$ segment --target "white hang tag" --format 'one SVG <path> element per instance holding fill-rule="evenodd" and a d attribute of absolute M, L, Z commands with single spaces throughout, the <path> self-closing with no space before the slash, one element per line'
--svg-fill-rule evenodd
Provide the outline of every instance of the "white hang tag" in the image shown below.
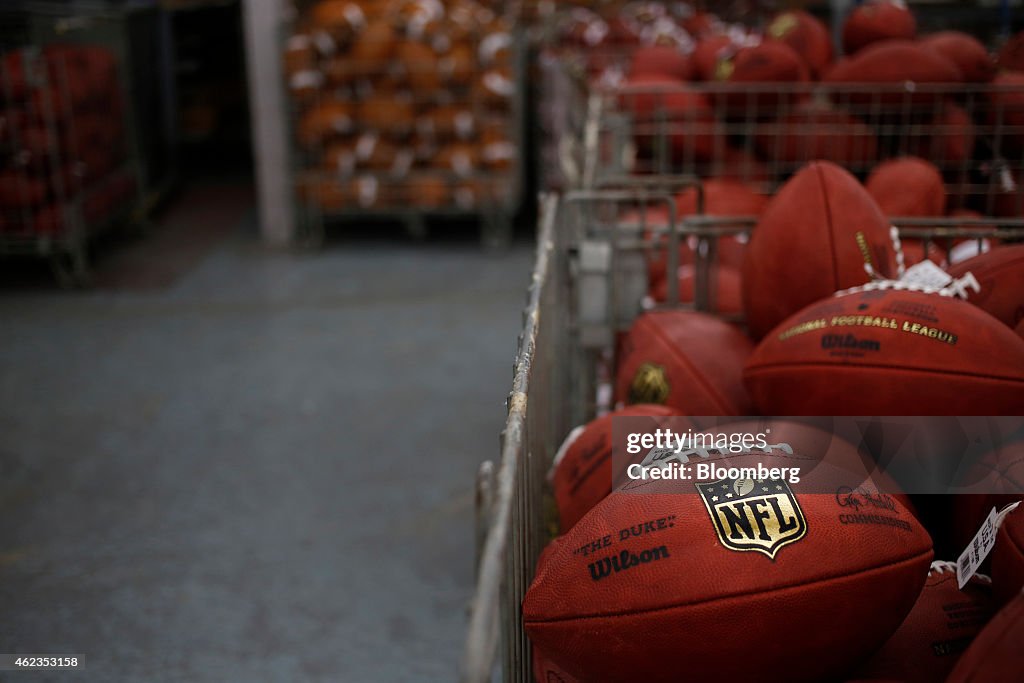
<path fill-rule="evenodd" d="M 996 520 L 997 514 L 994 506 L 972 540 L 961 554 L 957 562 L 957 580 L 959 588 L 962 589 L 976 572 L 995 544 L 996 530 Z"/>
<path fill-rule="evenodd" d="M 977 571 L 994 546 L 999 526 L 1005 516 L 1020 506 L 1020 502 L 1009 505 L 998 514 L 994 506 L 974 537 L 957 560 L 957 579 L 959 588 L 962 589 Z"/>
<path fill-rule="evenodd" d="M 908 268 L 900 279 L 901 282 L 914 285 L 922 288 L 938 290 L 944 288 L 952 282 L 953 278 L 932 261 L 926 259 Z"/>

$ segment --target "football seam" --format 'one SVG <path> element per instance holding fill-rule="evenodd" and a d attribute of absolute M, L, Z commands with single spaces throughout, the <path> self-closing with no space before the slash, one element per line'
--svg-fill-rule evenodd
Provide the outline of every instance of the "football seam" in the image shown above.
<path fill-rule="evenodd" d="M 822 362 L 816 363 L 793 362 L 789 363 L 778 363 L 755 365 L 748 366 L 744 371 L 744 375 L 768 372 L 776 368 L 792 368 L 797 367 L 812 368 L 816 367 L 825 368 L 845 368 L 857 370 L 875 369 L 894 370 L 912 373 L 916 373 L 971 377 L 974 378 L 996 380 L 1017 384 L 1024 384 L 1024 378 L 1015 378 L 1011 377 L 959 371 L 950 371 L 938 369 L 921 369 L 898 365 L 879 364 L 861 365 L 850 363 L 830 363 Z"/>
<path fill-rule="evenodd" d="M 660 328 L 652 323 L 649 326 L 652 332 L 666 348 L 670 354 L 679 358 L 688 371 L 709 394 L 713 396 L 718 407 L 724 414 L 735 413 L 737 408 L 729 405 L 729 402 L 719 393 L 717 389 L 713 386 L 698 372 L 694 363 L 682 353 L 679 352 L 669 338 L 661 332 Z"/>
<path fill-rule="evenodd" d="M 639 610 L 623 611 L 603 614 L 583 615 L 545 619 L 528 618 L 524 617 L 524 624 L 553 624 L 587 620 L 652 614 L 684 608 L 708 605 L 720 602 L 759 595 L 776 594 L 803 589 L 809 586 L 822 586 L 834 582 L 897 567 L 906 564 L 910 564 L 923 558 L 933 556 L 933 549 L 930 547 L 923 552 L 912 555 L 887 563 L 873 566 L 853 572 L 831 576 L 818 580 L 775 587 L 769 590 L 757 590 L 680 603 L 668 606 Z"/>
<path fill-rule="evenodd" d="M 826 232 L 829 244 L 829 252 L 831 263 L 831 269 L 832 287 L 833 291 L 841 289 L 838 282 L 839 278 L 839 274 L 835 246 L 834 224 L 831 204 L 825 183 L 824 175 L 820 164 L 815 164 L 815 169 L 816 177 L 818 181 L 824 204 L 827 217 L 828 230 Z"/>

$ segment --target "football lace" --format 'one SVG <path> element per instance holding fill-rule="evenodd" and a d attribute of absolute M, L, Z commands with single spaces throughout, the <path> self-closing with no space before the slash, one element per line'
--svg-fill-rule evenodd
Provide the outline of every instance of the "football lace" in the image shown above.
<path fill-rule="evenodd" d="M 980 291 L 980 285 L 972 273 L 968 272 L 962 278 L 954 279 L 946 285 L 938 288 L 925 286 L 919 283 L 887 279 L 877 279 L 859 286 L 837 291 L 834 296 L 842 296 L 863 292 L 892 290 L 897 291 L 911 291 L 963 299 L 968 298 L 968 290 Z"/>
<path fill-rule="evenodd" d="M 957 570 L 957 563 L 946 561 L 933 561 L 929 569 L 929 576 L 933 573 L 942 574 L 948 571 L 955 574 Z M 985 583 L 991 583 L 991 578 L 985 574 L 975 573 L 972 578 L 976 578 Z"/>

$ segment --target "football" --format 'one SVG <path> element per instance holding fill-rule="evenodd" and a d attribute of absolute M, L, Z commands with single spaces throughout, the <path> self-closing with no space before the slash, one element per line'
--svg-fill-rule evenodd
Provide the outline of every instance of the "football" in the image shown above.
<path fill-rule="evenodd" d="M 703 183 L 703 214 L 709 216 L 758 216 L 768 200 L 743 183 L 729 179 L 712 179 Z M 717 264 L 737 268 L 742 264 L 746 240 L 745 236 L 721 235 L 717 241 Z M 659 247 L 650 249 L 646 254 L 649 283 L 654 287 L 665 280 L 668 260 L 666 247 L 667 237 L 655 242 Z M 642 213 L 638 211 L 630 211 L 621 218 L 620 223 L 639 225 L 644 217 L 650 227 L 667 227 L 669 223 L 669 212 L 663 205 L 653 204 Z M 696 189 L 690 188 L 676 196 L 676 219 L 678 228 L 684 219 L 698 214 L 698 197 Z M 700 248 L 700 241 L 692 235 L 680 240 L 679 266 L 691 264 L 695 261 L 695 251 Z M 652 235 L 647 234 L 646 239 L 652 239 Z"/>
<path fill-rule="evenodd" d="M 290 36 L 286 41 L 282 59 L 282 67 L 286 76 L 290 78 L 299 72 L 317 69 L 317 55 L 312 39 L 306 33 L 297 33 Z"/>
<path fill-rule="evenodd" d="M 721 125 L 716 122 L 712 107 L 705 95 L 689 88 L 680 80 L 663 75 L 641 74 L 627 80 L 620 96 L 625 108 L 633 114 L 636 141 L 640 149 L 649 153 L 657 136 L 667 135 L 672 152 L 682 159 L 694 158 L 704 160 L 713 157 L 715 150 L 724 147 L 724 138 Z"/>
<path fill-rule="evenodd" d="M 849 55 L 857 52 L 866 46 L 879 41 L 898 39 L 910 40 L 915 37 L 917 28 L 915 18 L 904 2 L 896 0 L 870 0 L 858 6 L 847 16 L 842 29 L 842 43 L 844 52 Z"/>
<path fill-rule="evenodd" d="M 1024 71 L 1024 30 L 1010 37 L 997 53 L 997 63 L 1000 68 L 1012 71 Z"/>
<path fill-rule="evenodd" d="M 948 562 L 933 562 L 921 593 L 910 612 L 896 631 L 886 642 L 856 673 L 856 678 L 864 680 L 897 680 L 906 683 L 927 683 L 944 680 L 955 665 L 958 658 L 994 614 L 990 579 L 979 575 L 974 576 L 961 591 L 958 587 L 955 563 Z"/>
<path fill-rule="evenodd" d="M 735 327 L 711 315 L 687 311 L 670 310 L 648 312 L 637 318 L 622 343 L 615 385 L 615 399 L 628 404 L 650 403 L 666 405 L 686 415 L 750 415 L 750 404 L 742 383 L 741 375 L 743 364 L 753 348 L 752 342 Z"/>
<path fill-rule="evenodd" d="M 1011 328 L 1016 327 L 1020 321 L 1024 319 L 1024 245 L 1010 245 L 999 247 L 956 264 L 949 269 L 950 275 L 959 278 L 971 273 L 978 282 L 981 291 L 968 290 L 968 301 L 985 311 Z"/>
<path fill-rule="evenodd" d="M 934 165 L 922 159 L 914 157 L 902 157 L 885 161 L 874 168 L 866 181 L 865 186 L 869 194 L 873 197 L 884 214 L 890 217 L 940 217 L 946 214 L 946 197 L 942 175 Z"/>
<path fill-rule="evenodd" d="M 995 546 L 992 551 L 992 574 L 994 594 L 998 604 L 1005 604 L 1015 595 L 1019 595 L 1024 588 L 1024 495 L 1023 493 L 1016 508 L 1005 509 L 1001 511 L 1002 518 L 996 538 Z M 1024 482 L 1017 483 L 1024 486 Z"/>
<path fill-rule="evenodd" d="M 747 118 L 766 118 L 775 116 L 781 104 L 790 101 L 791 97 L 779 94 L 778 88 L 770 87 L 756 88 L 773 84 L 803 82 L 809 80 L 809 73 L 806 65 L 799 55 L 784 42 L 768 41 L 755 46 L 740 48 L 733 57 L 718 61 L 714 80 L 735 85 L 747 85 L 756 87 L 736 89 L 742 92 L 728 93 L 719 98 L 729 113 L 741 115 Z"/>
<path fill-rule="evenodd" d="M 299 119 L 298 128 L 298 134 L 299 142 L 308 147 L 313 147 L 336 135 L 343 135 L 352 131 L 352 106 L 348 102 L 338 101 L 326 101 L 315 105 Z"/>
<path fill-rule="evenodd" d="M 773 122 L 759 124 L 755 138 L 757 149 L 764 157 L 796 166 L 817 160 L 826 160 L 852 170 L 864 169 L 875 163 L 878 157 L 878 144 L 873 129 L 847 113 L 824 102 L 809 100 L 798 104 L 786 115 Z"/>
<path fill-rule="evenodd" d="M 357 61 L 378 73 L 382 73 L 386 70 L 398 44 L 399 39 L 395 28 L 387 19 L 379 18 L 370 21 L 356 34 L 351 46 L 350 55 Z"/>
<path fill-rule="evenodd" d="M 1018 594 L 996 614 L 963 655 L 945 683 L 1014 683 L 1024 675 L 1024 648 L 1020 647 L 1024 640 L 1024 594 Z"/>
<path fill-rule="evenodd" d="M 563 532 L 568 531 L 592 508 L 612 491 L 614 483 L 625 476 L 624 472 L 614 472 L 612 455 L 613 449 L 613 419 L 619 417 L 665 417 L 673 415 L 677 412 L 663 405 L 633 405 L 607 414 L 570 433 L 556 455 L 553 465 L 552 487 L 559 514 L 560 528 Z M 658 420 L 652 420 L 653 426 Z"/>
<path fill-rule="evenodd" d="M 582 683 L 579 679 L 570 675 L 537 647 L 531 647 L 532 660 L 532 672 L 536 683 Z M 551 545 L 547 545 L 541 551 L 538 559 L 537 568 L 543 565 L 551 550 Z"/>
<path fill-rule="evenodd" d="M 422 111 L 416 121 L 416 131 L 424 137 L 444 140 L 455 138 L 462 140 L 468 140 L 472 137 L 476 129 L 476 121 L 471 111 L 465 107 L 454 105 L 436 105 Z"/>
<path fill-rule="evenodd" d="M 735 268 L 723 265 L 711 267 L 708 285 L 708 303 L 710 311 L 722 314 L 735 315 L 742 313 L 741 277 L 740 271 Z M 693 264 L 679 265 L 677 274 L 679 301 L 685 303 L 695 302 L 697 270 Z M 663 277 L 651 287 L 650 296 L 655 303 L 665 303 L 668 299 L 668 280 Z"/>
<path fill-rule="evenodd" d="M 349 0 L 322 0 L 311 7 L 309 16 L 314 27 L 329 34 L 333 38 L 338 41 L 345 41 L 357 31 L 365 27 L 366 18 L 360 3 Z"/>
<path fill-rule="evenodd" d="M 413 130 L 416 120 L 416 115 L 413 101 L 407 97 L 385 92 L 378 92 L 361 99 L 357 103 L 357 118 L 365 126 L 371 126 L 380 132 L 397 136 L 404 136 Z"/>
<path fill-rule="evenodd" d="M 689 13 L 682 16 L 680 20 L 680 25 L 691 35 L 699 38 L 704 36 L 717 34 L 721 32 L 722 28 L 722 22 L 720 18 L 712 13 L 693 9 L 693 5 L 683 5 L 681 11 L 684 12 L 688 9 Z"/>
<path fill-rule="evenodd" d="M 703 182 L 701 186 L 703 194 L 703 213 L 707 215 L 724 216 L 760 216 L 769 202 L 768 197 L 760 193 L 748 184 L 730 179 L 710 179 Z M 683 217 L 699 214 L 701 194 L 696 188 L 690 187 L 679 193 L 676 198 L 677 217 Z"/>
<path fill-rule="evenodd" d="M 743 268 L 743 294 L 748 326 L 754 338 L 760 338 L 784 319 L 807 305 L 839 290 L 863 284 L 870 279 L 866 267 L 887 277 L 895 273 L 895 255 L 888 221 L 870 195 L 849 172 L 830 162 L 812 162 L 795 174 L 778 192 L 765 209 L 750 239 Z"/>
<path fill-rule="evenodd" d="M 403 40 L 396 45 L 395 54 L 396 62 L 402 65 L 406 81 L 413 93 L 422 98 L 431 98 L 440 90 L 443 84 L 443 76 L 439 68 L 439 57 L 436 51 L 430 46 L 418 40 Z"/>
<path fill-rule="evenodd" d="M 778 14 L 769 23 L 765 32 L 767 39 L 783 42 L 795 51 L 802 58 L 812 77 L 818 78 L 832 62 L 833 56 L 832 40 L 828 28 L 821 20 L 802 10 L 793 10 Z"/>
<path fill-rule="evenodd" d="M 869 287 L 820 300 L 787 319 L 762 341 L 747 363 L 743 377 L 757 409 L 768 415 L 1013 415 L 1024 405 L 1024 345 L 1014 332 L 980 309 L 954 297 L 884 286 L 878 288 Z"/>
<path fill-rule="evenodd" d="M 451 143 L 440 148 L 432 161 L 432 165 L 436 168 L 450 172 L 460 177 L 467 177 L 473 174 L 474 170 L 480 166 L 480 151 L 477 145 L 470 143 Z"/>
<path fill-rule="evenodd" d="M 701 184 L 704 211 L 700 210 L 700 194 L 695 187 L 686 188 L 676 196 L 676 220 L 698 215 L 725 217 L 759 217 L 768 203 L 768 198 L 746 183 L 726 178 L 708 179 Z M 717 264 L 738 268 L 742 265 L 746 236 L 722 235 L 717 240 L 718 253 Z M 648 264 L 652 282 L 664 279 L 667 258 L 663 251 L 653 254 Z M 693 237 L 680 247 L 680 265 L 692 264 L 695 257 L 695 249 L 699 247 L 699 242 Z"/>
<path fill-rule="evenodd" d="M 471 84 L 475 69 L 474 52 L 470 44 L 462 43 L 456 43 L 451 47 L 450 51 L 441 58 L 438 65 L 443 76 L 453 85 L 463 87 Z"/>
<path fill-rule="evenodd" d="M 691 80 L 694 74 L 693 66 L 689 56 L 677 47 L 662 45 L 644 45 L 636 49 L 633 54 L 630 69 L 630 76 L 651 75 L 657 75 L 666 76 L 683 81 Z"/>
<path fill-rule="evenodd" d="M 757 157 L 753 151 L 743 147 L 727 145 L 720 157 L 716 158 L 712 171 L 712 177 L 739 181 L 746 183 L 767 183 L 772 175 L 767 165 Z"/>
<path fill-rule="evenodd" d="M 996 66 L 984 45 L 971 35 L 957 31 L 942 31 L 921 38 L 919 42 L 926 48 L 935 51 L 957 66 L 966 82 L 973 83 L 986 83 L 992 80 L 996 72 Z"/>
<path fill-rule="evenodd" d="M 405 148 L 375 134 L 365 134 L 356 139 L 355 150 L 358 166 L 363 169 L 375 171 L 387 171 L 394 178 L 402 178 L 407 176 L 413 160 L 412 153 Z"/>
<path fill-rule="evenodd" d="M 1024 127 L 1024 72 L 1004 71 L 995 76 L 992 82 L 993 88 L 989 93 L 991 123 L 1009 128 L 1006 134 L 1006 141 L 1016 146 L 1020 146 L 1024 137 L 1019 131 Z"/>
<path fill-rule="evenodd" d="M 827 73 L 823 80 L 828 83 L 842 86 L 864 84 L 888 85 L 894 87 L 883 92 L 869 89 L 855 93 L 837 92 L 832 96 L 842 102 L 872 112 L 877 105 L 882 105 L 883 111 L 909 103 L 924 106 L 932 106 L 940 96 L 932 92 L 919 92 L 914 84 L 958 83 L 963 81 L 959 69 L 945 57 L 914 42 L 893 40 L 875 44 L 852 56 L 841 60 Z"/>
<path fill-rule="evenodd" d="M 920 137 L 912 141 L 910 146 L 915 150 L 916 156 L 929 159 L 940 167 L 961 173 L 966 173 L 967 169 L 964 165 L 969 160 L 974 149 L 976 135 L 974 123 L 966 110 L 951 100 L 947 100 L 942 103 L 929 123 L 923 127 Z"/>
<path fill-rule="evenodd" d="M 832 464 L 841 453 L 808 452 L 790 443 L 791 455 L 780 448 L 746 450 L 702 463 L 735 469 L 699 482 L 676 479 L 634 479 L 604 499 L 571 530 L 551 543 L 522 604 L 524 627 L 535 646 L 552 655 L 572 676 L 609 683 L 747 680 L 751 677 L 750 647 L 792 637 L 800 642 L 780 647 L 757 647 L 757 681 L 794 683 L 835 679 L 869 656 L 895 631 L 914 603 L 924 583 L 932 557 L 931 540 L 915 518 L 894 498 L 879 495 L 855 464 L 860 460 L 853 447 L 845 446 L 851 470 Z M 803 467 L 798 482 L 779 475 L 747 480 L 739 469 L 761 464 L 767 468 Z M 868 497 L 886 502 L 868 515 L 852 514 L 850 505 Z M 832 450 L 843 448 L 842 441 L 832 440 Z"/>
<path fill-rule="evenodd" d="M 413 205 L 427 209 L 434 209 L 443 207 L 452 203 L 452 191 L 446 178 L 437 174 L 421 173 L 409 177 L 405 182 L 405 187 L 408 200 Z"/>
<path fill-rule="evenodd" d="M 732 57 L 738 49 L 730 36 L 721 34 L 714 34 L 701 39 L 697 44 L 692 55 L 693 70 L 695 78 L 702 81 L 714 81 L 719 62 Z"/>

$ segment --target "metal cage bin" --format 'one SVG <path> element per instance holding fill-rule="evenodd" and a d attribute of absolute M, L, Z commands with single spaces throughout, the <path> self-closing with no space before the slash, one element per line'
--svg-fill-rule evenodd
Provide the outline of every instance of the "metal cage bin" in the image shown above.
<path fill-rule="evenodd" d="M 680 245 L 692 247 L 698 272 L 694 302 L 679 303 L 677 289 L 662 306 L 707 311 L 714 307 L 714 295 L 708 276 L 719 238 L 751 232 L 756 218 L 699 215 L 677 218 L 671 200 L 680 187 L 695 187 L 700 194 L 700 181 L 687 175 L 649 179 L 621 178 L 596 189 L 545 195 L 541 201 L 538 248 L 519 339 L 499 458 L 482 464 L 477 475 L 477 577 L 460 677 L 462 683 L 493 681 L 527 683 L 532 680 L 530 644 L 522 627 L 521 605 L 540 552 L 555 530 L 553 503 L 546 477 L 556 450 L 570 430 L 611 408 L 611 383 L 616 339 L 649 304 L 641 302 L 646 288 L 645 255 L 663 249 L 672 269 L 677 262 Z M 1024 219 L 978 219 L 965 226 L 960 219 L 939 218 L 897 220 L 899 235 L 941 243 L 962 239 L 1024 240 Z M 648 224 L 643 217 L 654 207 L 668 204 L 669 226 Z M 621 221 L 626 206 L 634 216 L 628 223 Z M 632 210 L 640 206 L 639 220 Z"/>
<path fill-rule="evenodd" d="M 410 233 L 422 237 L 430 224 L 448 219 L 478 219 L 485 244 L 500 245 L 510 240 L 512 221 L 521 204 L 525 181 L 522 148 L 526 138 L 524 93 L 527 52 L 524 34 L 511 17 L 486 9 L 468 18 L 455 13 L 426 17 L 402 15 L 397 9 L 380 9 L 380 15 L 358 14 L 337 20 L 318 17 L 316 6 L 284 28 L 283 60 L 290 104 L 292 182 L 299 225 L 308 242 L 319 243 L 326 224 L 351 220 L 393 219 L 403 222 Z"/>

